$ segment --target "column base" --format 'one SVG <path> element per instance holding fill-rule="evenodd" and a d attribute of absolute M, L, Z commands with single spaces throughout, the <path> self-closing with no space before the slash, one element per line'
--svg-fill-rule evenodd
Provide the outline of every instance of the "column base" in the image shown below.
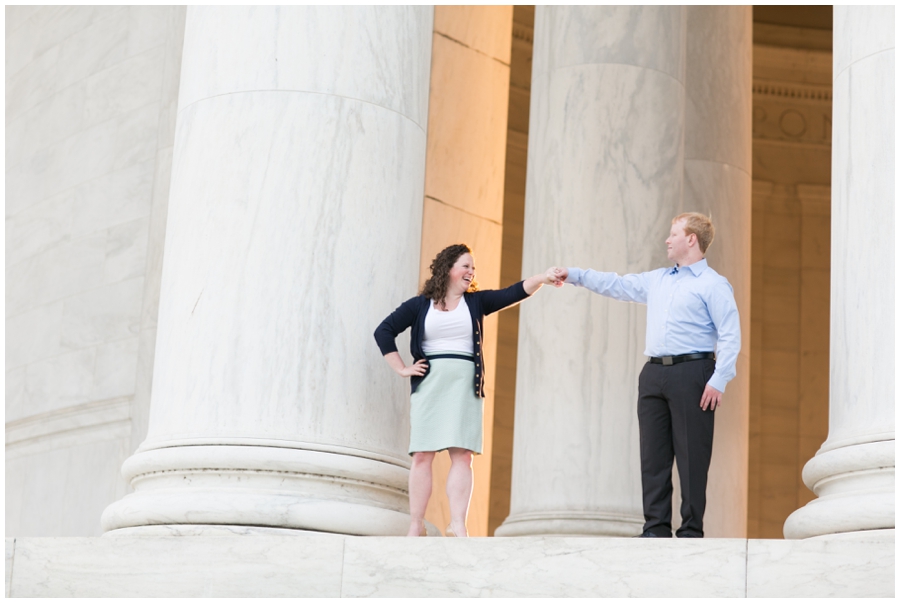
<path fill-rule="evenodd" d="M 644 523 L 643 518 L 608 513 L 538 512 L 511 515 L 495 531 L 495 536 L 502 537 L 533 536 L 589 536 L 632 537 L 640 534 Z"/>
<path fill-rule="evenodd" d="M 236 525 L 183 525 L 171 524 L 169 525 L 151 525 L 117 529 L 104 533 L 102 537 L 202 537 L 206 538 L 221 536 L 227 537 L 240 536 L 290 536 L 340 538 L 345 535 L 326 532 L 308 530 Z M 429 537 L 442 537 L 440 530 L 432 524 L 425 521 L 426 530 Z"/>
<path fill-rule="evenodd" d="M 848 533 L 861 533 L 889 531 L 895 529 L 894 496 L 894 440 L 852 445 L 821 452 L 807 463 L 803 471 L 803 481 L 819 497 L 789 516 L 784 527 L 785 538 L 793 539 L 808 538 Z"/>
<path fill-rule="evenodd" d="M 810 541 L 825 541 L 830 542 L 835 541 L 851 543 L 853 542 L 864 543 L 895 543 L 895 529 L 878 529 L 853 532 L 848 532 L 818 536 L 806 539 Z"/>
<path fill-rule="evenodd" d="M 191 537 L 200 536 L 205 537 L 228 536 L 308 536 L 341 537 L 342 535 L 307 530 L 235 525 L 211 525 L 159 524 L 116 529 L 104 533 L 102 537 Z"/>
<path fill-rule="evenodd" d="M 185 533 L 208 526 L 219 526 L 228 530 L 243 528 L 287 530 L 291 533 L 307 531 L 357 535 L 405 535 L 409 526 L 407 482 L 409 469 L 385 461 L 339 453 L 252 445 L 198 445 L 155 449 L 136 453 L 124 463 L 122 473 L 136 491 L 106 508 L 101 519 L 104 532 L 155 526 L 165 531 L 177 528 Z"/>

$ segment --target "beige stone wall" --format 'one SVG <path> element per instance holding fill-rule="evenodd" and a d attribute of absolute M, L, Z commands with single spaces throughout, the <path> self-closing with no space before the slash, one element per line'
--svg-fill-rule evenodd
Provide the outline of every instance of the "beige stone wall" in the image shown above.
<path fill-rule="evenodd" d="M 749 538 L 781 538 L 786 516 L 815 497 L 800 479 L 804 464 L 813 456 L 828 434 L 829 314 L 830 284 L 831 73 L 830 32 L 756 24 L 754 55 L 753 186 L 751 316 L 750 452 L 748 518 Z"/>
<path fill-rule="evenodd" d="M 430 261 L 447 245 L 463 242 L 473 248 L 476 264 L 476 278 L 481 289 L 499 288 L 500 282 L 501 248 L 503 232 L 503 206 L 510 54 L 513 10 L 511 6 L 439 6 L 435 8 L 426 165 L 426 175 L 420 272 L 420 285 L 428 278 Z M 488 535 L 488 510 L 491 478 L 492 432 L 497 356 L 497 315 L 486 317 L 484 348 L 486 385 L 483 453 L 474 460 L 475 484 L 468 522 L 470 536 Z M 449 504 L 444 490 L 450 463 L 448 454 L 442 451 L 435 459 L 433 492 L 425 518 L 442 530 L 449 524 Z"/>

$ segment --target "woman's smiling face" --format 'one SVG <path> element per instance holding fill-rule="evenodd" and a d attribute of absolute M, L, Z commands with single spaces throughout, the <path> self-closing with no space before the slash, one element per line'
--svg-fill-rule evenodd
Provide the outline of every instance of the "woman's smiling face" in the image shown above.
<path fill-rule="evenodd" d="M 456 261 L 449 273 L 450 280 L 448 293 L 452 291 L 459 294 L 466 292 L 469 288 L 475 277 L 475 266 L 473 256 L 468 253 L 463 253 Z"/>

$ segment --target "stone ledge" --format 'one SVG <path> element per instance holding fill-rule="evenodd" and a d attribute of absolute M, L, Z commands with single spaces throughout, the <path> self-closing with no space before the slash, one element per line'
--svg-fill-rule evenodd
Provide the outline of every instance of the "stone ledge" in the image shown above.
<path fill-rule="evenodd" d="M 92 435 L 100 439 L 111 439 L 129 437 L 131 428 L 130 415 L 131 397 L 119 397 L 110 399 L 88 402 L 26 417 L 6 423 L 6 459 L 15 458 L 29 454 L 74 443 L 82 443 Z"/>
<path fill-rule="evenodd" d="M 894 596 L 894 533 L 861 537 L 794 541 L 729 539 L 671 540 L 536 537 L 451 539 L 441 538 L 358 537 L 334 535 L 233 535 L 224 531 L 203 536 L 67 538 L 6 538 L 6 594 L 13 597 L 262 596 L 344 597 L 431 596 L 457 597 L 508 596 L 579 597 L 637 596 L 744 597 Z"/>

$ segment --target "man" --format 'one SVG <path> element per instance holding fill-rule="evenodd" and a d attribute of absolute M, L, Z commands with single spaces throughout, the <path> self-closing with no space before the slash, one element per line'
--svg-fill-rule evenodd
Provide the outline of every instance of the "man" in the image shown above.
<path fill-rule="evenodd" d="M 672 458 L 677 460 L 682 492 L 682 524 L 676 535 L 680 537 L 703 537 L 703 519 L 706 503 L 706 488 L 713 441 L 714 411 L 721 403 L 726 384 L 735 376 L 735 366 L 740 346 L 740 323 L 732 288 L 726 279 L 708 266 L 704 256 L 714 236 L 714 227 L 707 217 L 697 213 L 685 213 L 674 218 L 667 243 L 668 257 L 675 266 L 639 274 L 619 275 L 575 268 L 556 268 L 556 277 L 566 282 L 615 299 L 648 304 L 645 355 L 650 357 L 639 377 L 638 404 L 643 500 L 645 522 L 641 537 L 671 537 Z"/>

